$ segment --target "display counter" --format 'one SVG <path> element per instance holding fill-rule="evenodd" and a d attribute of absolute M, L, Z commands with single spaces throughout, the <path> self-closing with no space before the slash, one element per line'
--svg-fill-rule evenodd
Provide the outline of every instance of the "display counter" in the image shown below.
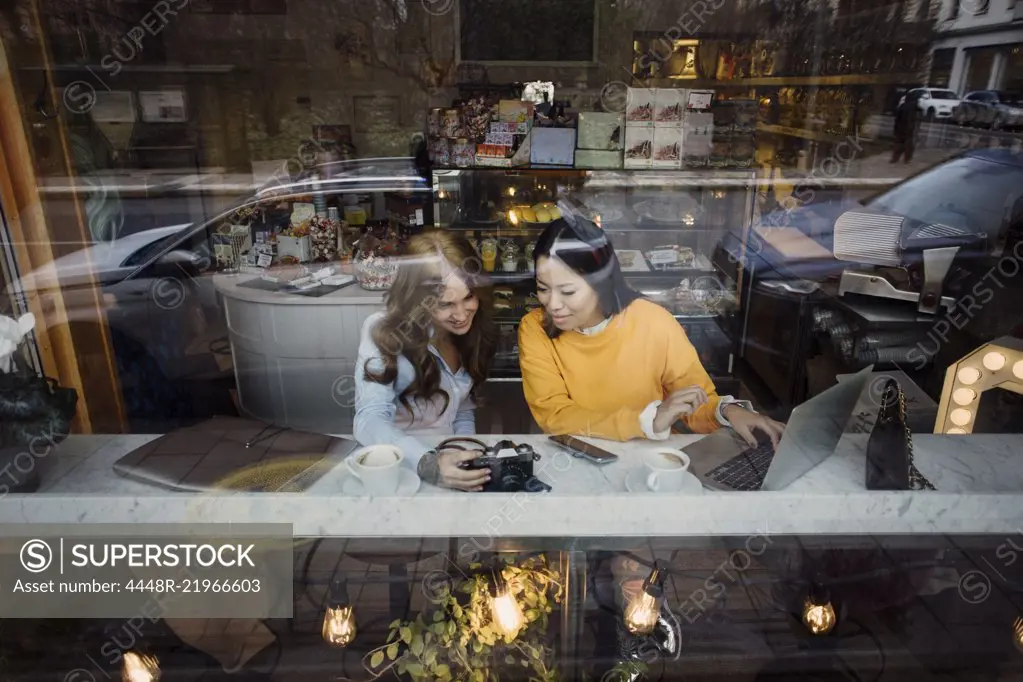
<path fill-rule="evenodd" d="M 625 477 L 644 451 L 664 445 L 648 441 L 617 442 L 591 441 L 621 456 L 618 461 L 600 468 L 553 448 L 543 436 L 500 436 L 532 444 L 541 455 L 537 475 L 552 486 L 551 493 L 460 493 L 423 484 L 414 496 L 356 497 L 345 491 L 346 467 L 335 466 L 306 493 L 274 494 L 226 493 L 174 493 L 119 477 L 111 468 L 118 459 L 156 436 L 73 436 L 44 462 L 42 491 L 32 495 L 9 495 L 0 500 L 0 518 L 42 523 L 288 522 L 299 537 L 396 538 L 491 537 L 572 538 L 578 546 L 599 546 L 610 538 L 640 538 L 747 535 L 757 533 L 798 536 L 1012 534 L 1023 525 L 1023 463 L 1017 455 L 1023 445 L 1023 435 L 977 435 L 968 438 L 919 434 L 914 437 L 916 466 L 937 486 L 939 492 L 869 492 L 864 489 L 864 434 L 846 434 L 832 456 L 781 492 L 705 492 L 695 495 L 626 492 Z M 700 436 L 673 436 L 669 444 L 679 448 Z"/>
<path fill-rule="evenodd" d="M 367 317 L 383 308 L 383 292 L 367 291 L 353 284 L 319 297 L 264 290 L 243 286 L 259 278 L 254 274 L 216 275 L 213 282 L 223 300 L 236 375 L 239 405 L 244 414 L 267 422 L 326 433 L 352 431 L 354 411 L 354 389 L 349 380 L 353 373 L 362 325 Z"/>

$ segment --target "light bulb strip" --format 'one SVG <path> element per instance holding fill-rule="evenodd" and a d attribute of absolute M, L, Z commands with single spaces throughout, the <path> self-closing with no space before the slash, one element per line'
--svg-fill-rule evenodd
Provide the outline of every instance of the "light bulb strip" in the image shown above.
<path fill-rule="evenodd" d="M 1023 394 L 1023 381 L 1023 339 L 1003 337 L 978 348 L 948 367 L 945 379 L 934 429 L 935 434 L 964 435 L 972 434 L 974 425 L 977 420 L 981 397 L 984 391 L 997 387 Z"/>

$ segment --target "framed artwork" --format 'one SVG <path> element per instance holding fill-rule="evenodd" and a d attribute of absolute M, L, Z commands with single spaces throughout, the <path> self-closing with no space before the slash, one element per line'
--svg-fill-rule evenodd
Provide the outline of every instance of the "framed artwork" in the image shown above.
<path fill-rule="evenodd" d="M 155 91 L 142 91 L 138 93 L 143 122 L 152 123 L 180 123 L 189 121 L 184 90 L 180 88 Z"/>

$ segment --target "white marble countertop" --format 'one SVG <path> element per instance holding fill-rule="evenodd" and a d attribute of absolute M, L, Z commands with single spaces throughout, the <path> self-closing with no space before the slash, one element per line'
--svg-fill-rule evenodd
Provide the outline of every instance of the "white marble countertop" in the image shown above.
<path fill-rule="evenodd" d="M 425 485 L 414 496 L 360 497 L 345 491 L 346 467 L 335 466 L 306 493 L 277 494 L 172 492 L 120 477 L 111 468 L 120 457 L 157 436 L 72 436 L 39 464 L 44 482 L 40 493 L 0 497 L 0 523 L 291 522 L 296 536 L 389 537 L 549 537 L 559 538 L 717 536 L 763 534 L 782 535 L 941 534 L 1011 534 L 1023 526 L 1023 435 L 983 435 L 967 437 L 915 435 L 917 467 L 939 488 L 939 492 L 871 492 L 864 489 L 863 435 L 847 434 L 833 456 L 781 492 L 705 492 L 695 495 L 626 492 L 623 479 L 643 451 L 664 445 L 647 441 L 623 443 L 592 441 L 621 455 L 620 461 L 599 468 L 551 447 L 543 436 L 499 436 L 533 444 L 542 455 L 537 474 L 554 488 L 550 494 L 465 494 Z M 681 448 L 697 436 L 673 436 L 670 445 Z"/>
<path fill-rule="evenodd" d="M 315 297 L 283 292 L 270 291 L 246 287 L 239 287 L 238 285 L 260 277 L 255 274 L 247 273 L 237 274 L 218 274 L 214 276 L 214 285 L 219 292 L 226 297 L 248 302 L 272 305 L 382 305 L 384 300 L 384 292 L 365 290 L 355 283 L 323 296 Z"/>

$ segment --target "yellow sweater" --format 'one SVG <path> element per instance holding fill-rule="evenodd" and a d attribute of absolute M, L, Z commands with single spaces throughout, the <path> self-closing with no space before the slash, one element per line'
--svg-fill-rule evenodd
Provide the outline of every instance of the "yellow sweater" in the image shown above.
<path fill-rule="evenodd" d="M 645 437 L 640 424 L 640 414 L 651 401 L 664 399 L 673 391 L 696 384 L 707 392 L 709 402 L 683 421 L 695 433 L 708 433 L 720 427 L 715 414 L 720 399 L 693 346 L 678 321 L 660 305 L 639 298 L 613 318 L 604 330 L 594 335 L 563 331 L 555 340 L 549 338 L 543 328 L 542 309 L 533 310 L 522 319 L 519 329 L 519 352 L 525 397 L 535 419 L 545 433 L 587 435 L 620 441 Z"/>

